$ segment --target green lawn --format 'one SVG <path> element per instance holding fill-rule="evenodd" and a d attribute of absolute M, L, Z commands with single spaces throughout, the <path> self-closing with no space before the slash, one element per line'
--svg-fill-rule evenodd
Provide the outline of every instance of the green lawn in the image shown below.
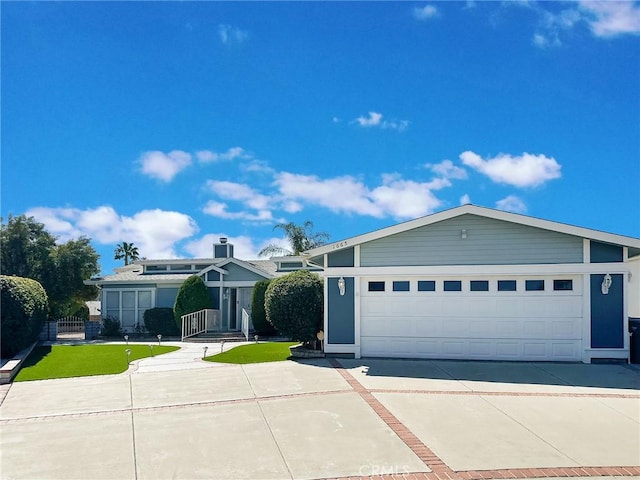
<path fill-rule="evenodd" d="M 282 361 L 290 358 L 290 352 L 289 347 L 298 344 L 298 342 L 269 342 L 238 346 L 228 351 L 204 358 L 206 361 L 224 363 L 243 364 Z"/>
<path fill-rule="evenodd" d="M 139 344 L 119 345 L 69 345 L 39 346 L 34 349 L 26 360 L 14 381 L 23 381 L 73 377 L 112 374 L 117 374 L 126 371 L 128 367 L 126 350 L 131 349 L 130 360 L 131 361 L 151 356 L 151 350 L 147 344 Z M 177 350 L 180 347 L 153 345 L 153 356 Z"/>

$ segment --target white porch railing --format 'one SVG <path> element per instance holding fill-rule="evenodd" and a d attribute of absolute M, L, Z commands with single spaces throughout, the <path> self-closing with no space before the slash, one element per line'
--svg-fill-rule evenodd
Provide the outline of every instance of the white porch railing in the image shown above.
<path fill-rule="evenodd" d="M 249 332 L 251 321 L 251 315 L 247 310 L 243 308 L 242 311 L 242 332 L 245 336 L 246 340 L 249 341 Z"/>
<path fill-rule="evenodd" d="M 204 309 L 199 311 L 187 314 L 181 317 L 182 323 L 182 340 L 209 331 L 219 331 L 221 327 L 220 316 L 219 310 L 209 309 Z"/>

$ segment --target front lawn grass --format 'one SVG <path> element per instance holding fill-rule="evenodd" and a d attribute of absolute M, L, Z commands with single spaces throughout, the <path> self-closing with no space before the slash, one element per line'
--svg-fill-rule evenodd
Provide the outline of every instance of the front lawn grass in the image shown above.
<path fill-rule="evenodd" d="M 268 342 L 245 345 L 236 347 L 228 351 L 204 358 L 206 361 L 222 363 L 243 364 L 271 362 L 287 360 L 290 356 L 289 346 L 297 345 L 300 342 Z"/>
<path fill-rule="evenodd" d="M 116 345 L 67 345 L 39 346 L 34 349 L 25 361 L 22 368 L 13 381 L 24 381 L 37 380 L 122 373 L 128 369 L 126 350 L 131 349 L 130 361 L 132 361 L 151 356 L 151 350 L 147 344 L 120 344 Z M 153 345 L 153 356 L 177 350 L 180 347 Z"/>

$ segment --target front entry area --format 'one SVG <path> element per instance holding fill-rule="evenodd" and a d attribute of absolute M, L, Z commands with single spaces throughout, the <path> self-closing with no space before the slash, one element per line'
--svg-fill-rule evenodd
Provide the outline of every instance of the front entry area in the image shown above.
<path fill-rule="evenodd" d="M 366 357 L 386 357 L 458 359 L 554 361 L 581 361 L 582 347 L 583 301 L 581 276 L 506 276 L 466 277 L 461 276 L 408 278 L 388 277 L 369 277 L 360 279 L 360 322 L 361 356 Z"/>
<path fill-rule="evenodd" d="M 249 287 L 240 287 L 238 288 L 229 288 L 229 299 L 228 320 L 229 330 L 234 331 L 240 331 L 242 324 L 242 310 L 251 311 L 251 299 L 253 288 Z"/>

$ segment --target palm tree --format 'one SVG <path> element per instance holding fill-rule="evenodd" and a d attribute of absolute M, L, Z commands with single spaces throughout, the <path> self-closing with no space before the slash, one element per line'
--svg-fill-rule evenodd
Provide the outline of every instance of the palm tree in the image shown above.
<path fill-rule="evenodd" d="M 124 264 L 126 266 L 135 261 L 139 260 L 139 255 L 138 248 L 132 243 L 123 242 L 117 245 L 114 254 L 114 259 L 124 259 Z"/>
<path fill-rule="evenodd" d="M 290 246 L 288 249 L 275 244 L 271 244 L 262 249 L 258 254 L 260 256 L 275 256 L 279 255 L 286 256 L 294 256 L 299 255 L 304 251 L 324 245 L 331 236 L 325 232 L 312 232 L 313 223 L 308 220 L 298 226 L 292 222 L 276 224 L 273 230 L 282 230 Z"/>

